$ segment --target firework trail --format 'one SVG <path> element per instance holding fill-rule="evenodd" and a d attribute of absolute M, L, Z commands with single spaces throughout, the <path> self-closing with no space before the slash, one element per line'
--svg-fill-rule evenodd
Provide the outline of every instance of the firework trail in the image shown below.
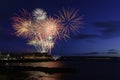
<path fill-rule="evenodd" d="M 70 31 L 74 31 L 73 32 L 77 31 L 78 28 L 81 23 L 81 17 L 78 17 L 78 11 L 74 9 L 63 9 L 63 11 L 59 12 L 59 14 L 55 17 L 57 18 L 47 17 L 47 13 L 42 9 L 36 8 L 38 9 L 36 9 L 32 12 L 32 16 L 30 13 L 23 9 L 22 13 L 21 13 L 22 15 L 21 16 L 17 15 L 17 16 L 12 18 L 14 22 L 13 25 L 14 30 L 15 28 L 16 34 L 17 36 L 21 36 L 28 39 L 28 44 L 30 45 L 34 45 L 34 46 L 37 50 L 38 52 L 43 53 L 47 52 L 51 52 L 51 50 L 54 46 L 57 39 L 62 37 L 66 38 L 64 37 L 69 37 L 70 33 Z"/>

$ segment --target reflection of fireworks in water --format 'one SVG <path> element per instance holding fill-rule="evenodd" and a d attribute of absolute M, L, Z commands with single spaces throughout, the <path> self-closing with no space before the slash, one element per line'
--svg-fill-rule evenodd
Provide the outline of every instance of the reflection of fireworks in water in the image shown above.
<path fill-rule="evenodd" d="M 63 33 L 66 33 L 69 37 L 70 35 L 71 30 L 74 34 L 77 30 L 78 32 L 78 29 L 81 23 L 81 19 L 83 18 L 79 17 L 78 12 L 79 11 L 75 9 L 71 9 L 67 8 L 69 9 L 63 9 L 61 12 L 60 10 L 56 16 L 58 20 L 59 19 L 61 23 L 64 27 L 63 29 Z M 67 37 L 67 36 L 66 35 L 66 37 Z"/>
<path fill-rule="evenodd" d="M 33 45 L 34 45 L 38 52 L 46 52 L 51 51 L 51 50 L 54 46 L 56 39 L 62 37 L 69 37 L 70 35 L 70 31 L 77 31 L 78 28 L 81 23 L 79 22 L 81 22 L 81 18 L 76 15 L 78 15 L 77 13 L 78 11 L 74 9 L 70 10 L 72 9 L 65 9 L 57 15 L 57 19 L 51 18 L 52 17 L 47 18 L 46 12 L 44 10 L 40 9 L 35 9 L 33 12 L 33 16 L 30 15 L 27 11 L 23 10 L 22 15 L 22 16 L 13 17 L 13 22 L 14 20 L 13 26 L 16 31 L 17 36 L 22 36 L 29 39 L 29 40 L 28 44 Z"/>
<path fill-rule="evenodd" d="M 62 73 L 57 73 L 51 74 L 43 72 L 37 71 L 29 71 L 25 72 L 29 74 L 29 76 L 24 79 L 27 80 L 61 80 L 61 78 L 62 78 L 64 74 Z"/>

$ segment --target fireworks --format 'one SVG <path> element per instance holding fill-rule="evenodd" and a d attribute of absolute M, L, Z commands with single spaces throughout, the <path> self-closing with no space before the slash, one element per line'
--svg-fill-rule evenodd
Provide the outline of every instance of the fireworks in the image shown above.
<path fill-rule="evenodd" d="M 69 10 L 65 9 L 57 15 L 57 18 L 47 17 L 46 12 L 42 9 L 38 9 L 40 8 L 36 9 L 32 12 L 32 15 L 29 15 L 31 14 L 24 10 L 23 9 L 22 16 L 13 17 L 13 22 L 14 20 L 13 26 L 16 32 L 17 37 L 18 36 L 22 36 L 28 39 L 28 44 L 30 45 L 34 45 L 34 46 L 37 50 L 37 51 L 42 53 L 47 52 L 51 52 L 51 50 L 54 46 L 57 39 L 63 37 L 69 37 L 70 31 L 76 31 L 81 23 L 81 18 L 76 15 L 78 15 L 77 12 L 79 11 L 72 9 L 72 11 L 68 9 Z"/>
<path fill-rule="evenodd" d="M 32 23 L 30 15 L 27 11 L 23 10 L 22 15 L 23 16 L 17 16 L 12 18 L 14 21 L 13 26 L 16 32 L 17 36 L 21 36 L 26 37 L 26 38 L 31 36 L 32 35 L 31 32 L 32 28 L 31 27 Z"/>
<path fill-rule="evenodd" d="M 81 23 L 81 19 L 83 18 L 79 17 L 78 12 L 79 11 L 75 9 L 71 9 L 67 8 L 69 9 L 63 9 L 61 12 L 60 10 L 56 16 L 59 21 L 60 19 L 60 23 L 64 26 L 63 29 L 63 33 L 65 33 L 70 36 L 70 35 L 71 30 L 74 34 L 77 30 L 78 32 L 78 29 Z"/>
<path fill-rule="evenodd" d="M 50 39 L 54 39 L 54 41 L 56 37 L 57 39 L 60 35 L 60 33 L 63 27 L 62 26 L 57 19 L 49 18 L 47 18 L 47 19 L 41 22 L 40 25 L 42 28 L 42 34 L 44 39 L 47 39 L 47 37 L 50 41 Z"/>
<path fill-rule="evenodd" d="M 42 9 L 37 8 L 37 10 L 36 8 L 33 12 L 33 15 L 36 20 L 36 21 L 43 20 L 47 18 L 47 13 Z"/>
<path fill-rule="evenodd" d="M 56 39 L 56 37 L 57 39 L 59 35 L 60 37 L 60 33 L 62 29 L 62 26 L 60 25 L 58 20 L 52 18 L 48 18 L 45 20 L 37 22 L 34 26 L 33 24 L 34 30 L 34 36 L 35 36 L 33 40 L 32 41 L 30 40 L 29 44 L 33 45 L 37 48 L 38 52 L 42 52 L 51 51 L 51 50 L 54 46 Z"/>

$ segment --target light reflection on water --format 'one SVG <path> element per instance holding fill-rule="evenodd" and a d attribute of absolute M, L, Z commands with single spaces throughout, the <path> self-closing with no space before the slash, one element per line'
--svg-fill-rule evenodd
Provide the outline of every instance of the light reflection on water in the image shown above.
<path fill-rule="evenodd" d="M 55 73 L 51 74 L 37 71 L 28 71 L 27 73 L 30 75 L 24 80 L 61 80 L 63 74 L 61 73 Z"/>
<path fill-rule="evenodd" d="M 50 62 L 36 62 L 26 63 L 22 63 L 10 64 L 11 65 L 23 66 L 27 66 L 38 67 L 46 67 L 50 68 L 59 67 L 64 67 L 64 64 L 61 62 L 52 61 Z"/>
<path fill-rule="evenodd" d="M 15 64 L 17 63 L 11 64 L 10 63 L 5 66 L 9 66 L 10 65 L 23 66 L 21 67 L 26 66 L 34 66 L 34 67 L 33 69 L 36 67 L 35 66 L 38 67 L 40 66 L 41 69 L 35 71 L 35 70 L 29 70 L 30 71 L 24 70 L 22 73 L 21 69 L 16 71 L 13 71 L 11 68 L 11 71 L 3 70 L 5 71 L 1 70 L 5 67 L 3 65 L 2 69 L 0 66 L 0 80 L 120 80 L 120 61 L 114 60 L 110 61 L 112 60 L 88 60 L 86 61 L 79 60 L 77 61 L 61 61 L 45 62 L 27 63 Z M 69 70 L 66 74 L 66 72 L 62 72 L 61 70 L 65 70 L 66 68 L 69 69 L 69 68 L 71 69 L 75 69 L 75 72 L 69 72 Z M 60 69 L 59 72 L 55 71 L 54 72 L 54 68 L 56 68 Z M 41 68 L 43 66 L 47 68 L 43 69 L 45 68 Z M 46 70 L 47 69 L 49 70 Z"/>
<path fill-rule="evenodd" d="M 52 61 L 50 62 L 37 62 L 23 63 L 11 63 L 10 65 L 10 63 L 5 66 L 9 66 L 7 65 L 12 66 L 21 66 L 21 67 L 25 66 L 28 67 L 26 66 L 30 67 L 28 66 L 37 67 L 44 67 L 48 68 L 49 71 L 49 68 L 51 72 L 47 72 L 46 70 L 45 73 L 43 69 L 43 71 L 33 71 L 35 70 L 28 71 L 24 71 L 20 72 L 16 71 L 15 73 L 13 72 L 9 72 L 5 71 L 4 74 L 4 75 L 2 75 L 3 74 L 1 72 L 0 75 L 0 80 L 73 80 L 73 78 L 71 78 L 71 76 L 76 77 L 72 75 L 75 73 L 69 73 L 71 72 L 66 73 L 62 72 L 58 71 L 60 72 L 55 72 L 53 71 L 52 73 L 52 68 L 59 68 L 57 69 L 62 68 L 64 68 L 64 63 L 59 61 Z M 3 76 L 6 76 L 4 77 L 5 78 L 1 77 L 1 75 Z M 18 76 L 14 76 L 14 74 L 16 75 Z M 25 73 L 25 77 L 24 75 Z"/>

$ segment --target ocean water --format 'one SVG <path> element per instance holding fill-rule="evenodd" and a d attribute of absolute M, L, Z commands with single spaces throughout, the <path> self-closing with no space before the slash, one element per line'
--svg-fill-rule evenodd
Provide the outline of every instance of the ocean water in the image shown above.
<path fill-rule="evenodd" d="M 2 70 L 3 66 L 1 67 L 0 76 L 0 80 L 120 80 L 120 61 L 118 60 L 74 60 L 70 61 L 69 60 L 65 61 L 57 61 L 41 62 L 37 62 L 21 63 L 6 63 L 7 69 Z M 15 71 L 14 68 L 10 68 L 10 71 L 9 69 L 9 65 L 11 66 L 20 66 L 17 68 L 18 67 L 15 67 Z M 28 69 L 27 69 L 28 66 L 32 66 L 34 68 Z M 21 69 L 18 68 L 20 67 L 26 67 Z M 35 68 L 39 68 L 38 70 Z"/>

